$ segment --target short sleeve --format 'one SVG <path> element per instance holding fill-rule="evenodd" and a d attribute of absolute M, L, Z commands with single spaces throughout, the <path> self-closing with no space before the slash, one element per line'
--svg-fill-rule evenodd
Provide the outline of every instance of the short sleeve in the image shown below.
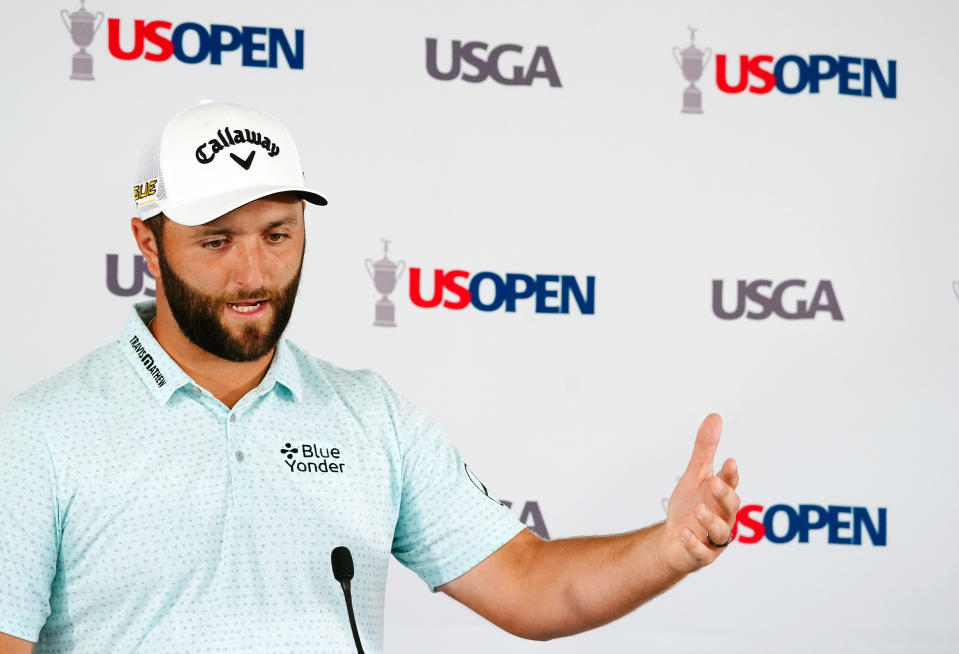
<path fill-rule="evenodd" d="M 469 470 L 456 448 L 449 443 L 434 423 L 380 380 L 389 404 L 402 458 L 402 476 L 400 508 L 392 545 L 392 553 L 401 563 L 415 572 L 435 591 L 437 587 L 462 575 L 489 556 L 523 529 L 524 525 L 499 502 L 489 496 L 484 486 Z"/>
<path fill-rule="evenodd" d="M 56 478 L 48 449 L 37 420 L 22 400 L 14 400 L 13 404 L 0 414 L 0 632 L 35 642 L 50 612 L 50 591 L 56 571 L 59 543 L 59 526 Z"/>

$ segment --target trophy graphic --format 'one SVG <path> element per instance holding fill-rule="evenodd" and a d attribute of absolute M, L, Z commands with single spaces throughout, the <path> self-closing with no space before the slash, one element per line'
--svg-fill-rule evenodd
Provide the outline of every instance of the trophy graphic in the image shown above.
<path fill-rule="evenodd" d="M 400 261 L 399 265 L 388 259 L 388 246 L 391 241 L 383 237 L 384 251 L 384 257 L 374 263 L 371 259 L 365 259 L 365 266 L 372 280 L 377 291 L 382 294 L 382 298 L 376 302 L 374 326 L 380 326 L 395 327 L 395 306 L 387 297 L 395 288 L 397 282 L 405 270 L 406 266 L 405 261 Z"/>
<path fill-rule="evenodd" d="M 99 12 L 95 15 L 85 10 L 83 5 L 85 0 L 81 0 L 81 8 L 71 14 L 65 9 L 60 12 L 61 19 L 70 33 L 74 43 L 81 49 L 73 55 L 72 64 L 72 74 L 69 79 L 80 80 L 94 80 L 92 56 L 85 51 L 86 47 L 90 45 L 96 32 L 102 24 L 104 16 L 103 12 Z"/>
<path fill-rule="evenodd" d="M 674 47 L 672 51 L 675 59 L 680 67 L 685 78 L 691 84 L 684 90 L 682 113 L 703 113 L 702 106 L 702 91 L 695 86 L 695 82 L 699 80 L 712 54 L 712 50 L 708 48 L 703 51 L 698 49 L 694 43 L 695 32 L 697 28 L 689 27 L 691 35 L 691 43 L 689 47 L 680 51 L 679 47 Z"/>

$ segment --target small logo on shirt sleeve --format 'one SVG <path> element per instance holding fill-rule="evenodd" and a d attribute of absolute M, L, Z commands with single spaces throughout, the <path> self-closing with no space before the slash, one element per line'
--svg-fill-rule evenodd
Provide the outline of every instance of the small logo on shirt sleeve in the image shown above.
<path fill-rule="evenodd" d="M 490 496 L 487 488 L 479 479 L 468 467 L 464 462 L 463 466 L 466 474 L 470 481 L 487 497 L 491 500 L 503 506 L 503 503 L 495 499 Z"/>

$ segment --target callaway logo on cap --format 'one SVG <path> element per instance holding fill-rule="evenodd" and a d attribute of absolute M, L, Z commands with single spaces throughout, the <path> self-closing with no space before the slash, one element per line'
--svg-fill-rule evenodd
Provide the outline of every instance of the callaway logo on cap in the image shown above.
<path fill-rule="evenodd" d="M 134 192 L 137 214 L 142 220 L 163 213 L 173 221 L 188 226 L 203 224 L 253 200 L 278 192 L 292 191 L 313 204 L 326 205 L 327 201 L 315 191 L 306 187 L 298 153 L 290 135 L 280 122 L 268 115 L 246 106 L 208 101 L 203 101 L 176 114 L 145 148 L 140 158 Z"/>

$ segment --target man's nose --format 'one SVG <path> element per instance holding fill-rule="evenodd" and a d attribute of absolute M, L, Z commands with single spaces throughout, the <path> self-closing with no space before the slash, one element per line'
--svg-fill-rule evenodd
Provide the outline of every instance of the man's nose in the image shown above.
<path fill-rule="evenodd" d="M 267 267 L 266 254 L 259 242 L 241 242 L 236 245 L 234 252 L 237 256 L 234 262 L 235 268 L 233 272 L 234 281 L 241 287 L 248 290 L 258 288 L 265 285 Z"/>

